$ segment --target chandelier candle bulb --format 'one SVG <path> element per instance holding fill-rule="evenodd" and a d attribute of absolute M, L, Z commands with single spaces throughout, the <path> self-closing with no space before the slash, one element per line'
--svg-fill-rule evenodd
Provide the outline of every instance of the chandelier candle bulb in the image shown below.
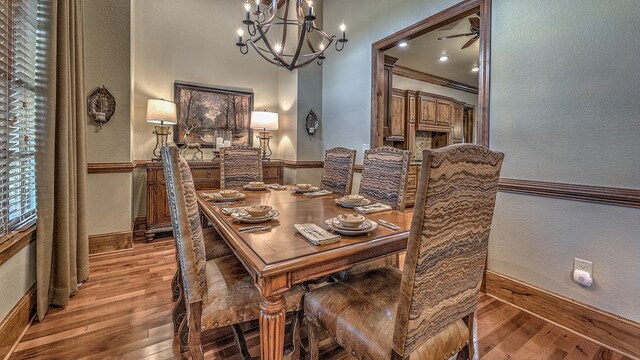
<path fill-rule="evenodd" d="M 238 44 L 243 43 L 243 38 L 244 32 L 240 27 L 237 31 L 238 37 Z"/>
<path fill-rule="evenodd" d="M 255 15 L 256 13 L 256 15 L 261 13 L 260 2 L 262 0 L 257 0 L 255 1 L 256 5 Z"/>

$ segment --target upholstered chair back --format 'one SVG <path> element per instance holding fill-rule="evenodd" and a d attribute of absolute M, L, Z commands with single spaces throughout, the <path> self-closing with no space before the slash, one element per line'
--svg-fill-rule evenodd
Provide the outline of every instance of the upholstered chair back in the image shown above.
<path fill-rule="evenodd" d="M 504 155 L 481 146 L 462 144 L 424 152 L 412 225 L 409 238 L 401 286 L 401 295 L 397 313 L 393 347 L 398 354 L 406 357 L 416 348 L 454 322 L 475 311 L 486 259 L 487 247 L 494 210 L 498 181 Z"/>
<path fill-rule="evenodd" d="M 322 175 L 320 186 L 321 188 L 332 192 L 339 195 L 346 195 L 351 193 L 354 167 L 355 163 L 356 151 L 354 150 L 342 147 L 338 147 L 326 150 Z"/>
<path fill-rule="evenodd" d="M 184 292 L 188 303 L 202 301 L 207 292 L 206 273 L 206 254 L 194 184 L 190 169 L 186 160 L 180 155 L 179 150 L 174 143 L 164 144 L 162 151 L 162 158 L 166 184 L 167 194 L 172 224 L 183 284 Z"/>
<path fill-rule="evenodd" d="M 237 189 L 253 181 L 263 181 L 262 163 L 260 155 L 260 149 L 248 146 L 232 146 L 221 149 L 221 188 L 226 189 Z"/>
<path fill-rule="evenodd" d="M 403 210 L 405 206 L 405 194 L 407 182 L 409 159 L 409 151 L 388 147 L 381 147 L 365 151 L 364 156 L 362 179 L 360 185 L 359 194 L 371 200 L 386 204 L 391 206 L 395 209 Z"/>

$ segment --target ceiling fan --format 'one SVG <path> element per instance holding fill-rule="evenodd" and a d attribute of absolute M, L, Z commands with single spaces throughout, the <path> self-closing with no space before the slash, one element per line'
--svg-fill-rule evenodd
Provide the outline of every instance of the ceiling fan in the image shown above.
<path fill-rule="evenodd" d="M 480 29 L 480 17 L 470 17 L 468 19 L 470 23 L 470 33 L 458 34 L 449 36 L 439 37 L 438 40 L 442 40 L 460 37 L 473 36 L 472 38 L 463 45 L 461 49 L 464 49 L 470 46 L 479 39 Z"/>

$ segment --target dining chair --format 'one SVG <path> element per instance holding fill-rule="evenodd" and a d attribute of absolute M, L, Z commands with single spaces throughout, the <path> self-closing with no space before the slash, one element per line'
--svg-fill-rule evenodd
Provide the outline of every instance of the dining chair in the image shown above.
<path fill-rule="evenodd" d="M 252 277 L 226 245 L 220 236 L 204 239 L 212 233 L 203 231 L 200 223 L 199 212 L 193 180 L 187 161 L 180 155 L 177 147 L 173 143 L 162 146 L 162 154 L 172 226 L 176 243 L 181 293 L 184 303 L 185 312 L 177 334 L 182 344 L 186 343 L 193 359 L 198 360 L 203 359 L 201 332 L 210 329 L 231 326 L 242 359 L 250 359 L 243 333 L 239 324 L 259 318 L 261 296 L 254 284 Z M 291 334 L 293 349 L 288 349 L 287 357 L 296 358 L 300 355 L 299 338 L 299 328 L 304 290 L 300 287 L 294 287 L 285 295 L 286 311 L 293 314 Z"/>
<path fill-rule="evenodd" d="M 473 323 L 483 274 L 503 154 L 477 145 L 461 144 L 424 152 L 416 202 L 403 271 L 388 267 L 375 269 L 311 291 L 305 297 L 305 314 L 309 330 L 310 351 L 311 359 L 318 359 L 318 343 L 320 330 L 326 332 L 358 359 L 405 359 L 438 360 L 447 359 L 458 353 L 458 358 L 473 358 Z"/>
<path fill-rule="evenodd" d="M 359 190 L 359 194 L 371 200 L 389 205 L 393 208 L 399 210 L 404 210 L 405 206 L 405 197 L 408 174 L 409 158 L 410 151 L 387 147 L 380 147 L 364 151 L 363 171 Z"/>
<path fill-rule="evenodd" d="M 338 195 L 347 195 L 351 193 L 352 182 L 356 155 L 356 151 L 354 150 L 342 147 L 337 147 L 326 150 L 320 186 L 322 189 L 330 191 Z"/>
<path fill-rule="evenodd" d="M 409 150 L 404 150 L 388 147 L 380 147 L 364 151 L 364 156 L 362 177 L 359 190 L 359 194 L 375 202 L 379 202 L 388 205 L 397 210 L 405 210 L 405 197 L 408 174 L 408 170 L 410 154 Z M 399 255 L 397 254 L 364 263 L 340 272 L 336 274 L 336 278 L 343 278 L 376 268 L 388 266 L 399 267 Z"/>
<path fill-rule="evenodd" d="M 254 181 L 263 181 L 262 161 L 260 155 L 260 149 L 249 146 L 232 146 L 222 148 L 220 153 L 221 161 L 221 189 L 237 189 Z"/>

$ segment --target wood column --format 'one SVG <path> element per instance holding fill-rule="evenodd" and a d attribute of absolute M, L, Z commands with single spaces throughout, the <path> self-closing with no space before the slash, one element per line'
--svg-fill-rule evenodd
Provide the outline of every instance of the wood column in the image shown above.
<path fill-rule="evenodd" d="M 279 294 L 267 298 L 263 298 L 261 302 L 260 321 L 259 320 L 260 334 L 261 359 L 266 360 L 282 360 L 284 348 L 285 320 L 286 319 L 284 294 Z"/>

